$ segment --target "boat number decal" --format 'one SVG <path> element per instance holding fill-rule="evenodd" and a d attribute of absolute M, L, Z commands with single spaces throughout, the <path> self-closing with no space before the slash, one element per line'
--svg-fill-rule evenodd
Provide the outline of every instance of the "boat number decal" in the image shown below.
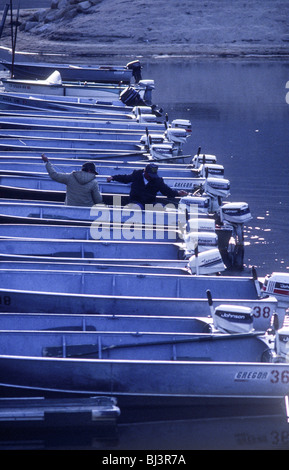
<path fill-rule="evenodd" d="M 270 318 L 271 314 L 271 310 L 269 306 L 263 306 L 265 307 L 258 306 L 253 307 L 254 314 L 253 312 L 253 314 L 255 318 L 259 318 L 261 317 L 266 318 Z"/>
<path fill-rule="evenodd" d="M 9 305 L 11 304 L 11 300 L 10 296 L 4 295 L 6 296 L 0 296 L 0 305 Z"/>
<path fill-rule="evenodd" d="M 289 382 L 289 370 L 285 370 L 281 371 L 277 370 L 272 370 L 271 373 L 271 383 L 281 383 L 288 384 Z"/>
<path fill-rule="evenodd" d="M 274 369 L 269 372 L 259 371 L 254 371 L 242 370 L 236 373 L 234 380 L 240 382 L 245 382 L 251 380 L 266 380 L 269 378 L 271 383 L 276 384 L 278 383 L 289 384 L 289 370 L 280 370 Z"/>

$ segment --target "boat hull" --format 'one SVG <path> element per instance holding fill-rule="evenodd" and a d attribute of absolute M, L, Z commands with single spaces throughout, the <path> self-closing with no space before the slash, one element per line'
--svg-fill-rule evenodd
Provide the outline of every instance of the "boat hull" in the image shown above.
<path fill-rule="evenodd" d="M 18 62 L 11 63 L 6 61 L 2 61 L 2 65 L 10 71 L 13 69 L 13 77 L 16 79 L 47 79 L 55 70 L 59 71 L 63 81 L 89 81 L 96 82 L 119 83 L 119 82 L 130 83 L 133 76 L 133 70 L 125 67 L 117 66 L 88 66 L 63 64 L 53 63 L 49 64 L 44 63 Z"/>
<path fill-rule="evenodd" d="M 285 364 L 226 363 L 158 361 L 134 361 L 88 360 L 53 358 L 40 358 L 20 356 L 4 356 L 0 355 L 1 386 L 21 388 L 39 391 L 70 393 L 113 396 L 119 399 L 128 398 L 159 399 L 162 403 L 169 399 L 183 399 L 187 398 L 208 400 L 220 398 L 229 399 L 238 398 L 239 404 L 242 400 L 255 399 L 259 400 L 268 399 L 281 399 L 289 393 L 288 380 L 289 366 Z"/>
<path fill-rule="evenodd" d="M 170 295 L 166 297 L 141 295 L 141 291 L 137 295 L 97 294 L 87 294 L 62 292 L 42 292 L 35 290 L 28 290 L 8 288 L 0 288 L 1 303 L 0 312 L 7 313 L 34 313 L 87 314 L 96 315 L 100 314 L 119 315 L 131 315 L 201 317 L 207 318 L 210 312 L 204 290 L 202 297 L 192 298 L 181 298 Z M 254 328 L 259 331 L 265 331 L 270 327 L 272 315 L 278 311 L 280 326 L 284 322 L 285 310 L 278 306 L 277 300 L 272 296 L 264 299 L 254 298 L 249 299 L 246 297 L 235 299 L 233 295 L 225 297 L 214 295 L 214 305 L 217 306 L 224 303 L 237 306 L 244 306 L 252 309 Z M 61 273 L 57 273 L 60 278 Z"/>

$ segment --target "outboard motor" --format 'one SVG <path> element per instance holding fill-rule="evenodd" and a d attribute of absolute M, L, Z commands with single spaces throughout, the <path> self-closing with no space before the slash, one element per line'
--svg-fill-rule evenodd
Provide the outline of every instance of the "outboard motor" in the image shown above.
<path fill-rule="evenodd" d="M 216 226 L 214 218 L 196 217 L 194 218 L 190 218 L 187 222 L 187 228 L 188 232 L 194 231 L 193 232 L 197 231 L 210 232 L 214 232 L 215 234 Z"/>
<path fill-rule="evenodd" d="M 252 309 L 248 307 L 227 305 L 223 304 L 225 305 L 220 305 L 215 308 L 214 315 L 213 319 L 215 328 L 226 333 L 248 333 L 253 331 L 253 316 Z"/>
<path fill-rule="evenodd" d="M 163 134 L 144 134 L 140 139 L 140 144 L 144 147 L 145 147 L 147 151 L 148 151 L 151 145 L 157 144 L 161 144 L 165 143 L 165 135 Z"/>
<path fill-rule="evenodd" d="M 190 120 L 180 119 L 176 119 L 171 122 L 170 128 L 175 129 L 184 129 L 188 135 L 191 135 L 192 129 L 192 125 Z"/>
<path fill-rule="evenodd" d="M 289 362 L 289 327 L 283 327 L 276 332 L 275 337 L 275 351 L 276 357 L 274 358 L 276 363 L 277 362 Z"/>
<path fill-rule="evenodd" d="M 198 247 L 198 251 L 201 252 L 212 249 L 218 247 L 218 238 L 216 232 L 205 232 L 198 231 L 194 232 L 191 232 L 184 236 L 184 254 L 185 258 L 188 258 L 194 253 L 196 245 Z"/>
<path fill-rule="evenodd" d="M 252 217 L 248 204 L 244 202 L 236 202 L 234 203 L 226 203 L 222 206 L 221 210 L 222 218 L 223 221 L 232 224 L 243 224 L 251 220 L 253 218 Z"/>
<path fill-rule="evenodd" d="M 197 275 L 213 275 L 225 270 L 225 266 L 222 260 L 221 254 L 218 249 L 212 249 L 201 252 L 203 253 L 198 253 L 197 247 L 194 254 L 189 258 L 187 268 L 192 275 L 196 274 Z"/>
<path fill-rule="evenodd" d="M 201 164 L 199 168 L 199 176 L 207 178 L 210 177 L 223 178 L 224 176 L 224 166 L 222 165 L 213 164 L 209 164 L 205 163 L 207 164 Z"/>
<path fill-rule="evenodd" d="M 154 80 L 140 80 L 138 83 L 137 88 L 140 96 L 145 104 L 150 105 L 152 104 L 152 90 L 154 90 L 155 89 Z"/>
<path fill-rule="evenodd" d="M 223 178 L 209 177 L 205 179 L 205 183 L 203 186 L 205 194 L 211 195 L 211 212 L 216 212 L 218 209 L 223 198 L 227 198 L 230 194 L 230 180 Z"/>
<path fill-rule="evenodd" d="M 191 218 L 190 217 L 190 216 L 198 214 L 198 213 L 207 214 L 209 213 L 210 202 L 210 198 L 207 196 L 191 196 L 187 195 L 189 196 L 185 196 L 180 199 L 178 207 L 180 211 L 185 211 L 187 215 L 187 219 Z"/>
<path fill-rule="evenodd" d="M 217 159 L 215 155 L 207 154 L 201 154 L 200 151 L 201 150 L 199 147 L 198 153 L 192 158 L 191 163 L 192 166 L 197 169 L 203 164 L 215 164 L 217 163 Z"/>
<path fill-rule="evenodd" d="M 207 296 L 210 309 L 213 320 L 214 326 L 216 329 L 224 333 L 249 333 L 254 330 L 253 325 L 253 313 L 252 309 L 248 307 L 239 306 L 223 304 L 217 306 L 214 310 L 212 298 L 210 290 L 207 290 Z"/>
<path fill-rule="evenodd" d="M 165 160 L 171 158 L 176 155 L 175 154 L 175 149 L 173 144 L 171 143 L 166 143 L 162 144 L 159 144 L 151 145 L 149 150 L 152 158 L 152 160 Z"/>
<path fill-rule="evenodd" d="M 179 128 L 167 128 L 167 129 L 165 132 L 166 138 L 170 141 L 175 142 L 173 143 L 179 144 L 180 147 L 187 142 L 188 135 L 185 129 Z"/>
<path fill-rule="evenodd" d="M 227 203 L 223 205 L 220 209 L 220 219 L 224 226 L 232 229 L 232 234 L 231 238 L 229 242 L 228 251 L 228 257 L 226 261 L 227 267 L 230 268 L 243 269 L 244 247 L 244 224 L 252 219 L 252 216 L 248 204 L 243 202 L 239 202 L 235 203 Z"/>
<path fill-rule="evenodd" d="M 133 107 L 138 106 L 144 106 L 146 105 L 145 101 L 141 98 L 140 93 L 133 88 L 131 87 L 127 87 L 119 94 L 119 99 L 127 106 Z"/>
<path fill-rule="evenodd" d="M 278 304 L 288 309 L 289 303 L 289 273 L 274 272 L 270 275 L 267 275 L 265 278 L 262 289 L 262 294 L 273 295 L 278 300 Z"/>
<path fill-rule="evenodd" d="M 134 60 L 136 61 L 129 62 L 126 66 L 127 68 L 132 70 L 132 73 L 135 80 L 135 83 L 138 83 L 142 78 L 141 72 L 141 68 L 142 68 L 139 60 Z"/>

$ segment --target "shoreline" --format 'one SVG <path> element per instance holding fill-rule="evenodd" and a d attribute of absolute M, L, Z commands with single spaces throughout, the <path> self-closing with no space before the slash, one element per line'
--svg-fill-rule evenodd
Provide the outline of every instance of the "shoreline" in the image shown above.
<path fill-rule="evenodd" d="M 37 46 L 31 46 L 31 35 L 29 39 L 30 46 L 27 43 L 27 34 L 25 40 L 17 39 L 16 50 L 16 60 L 22 61 L 31 60 L 54 62 L 57 57 L 57 61 L 63 62 L 68 59 L 71 61 L 81 63 L 97 59 L 97 62 L 102 63 L 121 64 L 138 59 L 142 62 L 151 63 L 164 60 L 169 61 L 214 60 L 245 60 L 249 61 L 256 60 L 288 60 L 289 56 L 289 50 L 287 47 L 281 48 L 272 47 L 270 48 L 266 45 L 257 47 L 242 47 L 228 48 L 227 46 L 203 47 L 192 45 L 188 46 L 167 44 L 150 45 L 146 46 L 134 45 L 113 45 L 101 44 L 97 45 L 93 44 L 75 44 L 71 42 L 60 42 L 45 40 L 41 40 Z M 5 60 L 12 59 L 12 50 L 9 40 L 3 41 L 0 47 L 0 57 Z"/>
<path fill-rule="evenodd" d="M 110 64 L 125 63 L 138 59 L 145 64 L 163 60 L 170 61 L 209 60 L 287 60 L 289 56 L 289 35 L 286 27 L 289 21 L 285 19 L 289 6 L 284 0 L 279 2 L 279 8 L 274 8 L 270 1 L 257 1 L 251 6 L 238 4 L 233 7 L 224 0 L 222 8 L 218 1 L 212 0 L 195 3 L 185 0 L 182 7 L 149 0 L 145 7 L 141 1 L 137 0 L 133 8 L 128 0 L 98 0 L 96 7 L 91 7 L 92 14 L 81 14 L 69 21 L 64 18 L 48 22 L 42 22 L 27 32 L 18 27 L 16 45 L 16 60 L 32 60 L 54 62 L 56 57 L 58 61 L 71 61 L 76 63 L 93 62 Z M 0 56 L 6 55 L 12 59 L 10 27 L 7 22 L 1 38 Z M 24 24 L 29 22 L 34 13 L 48 10 L 31 7 L 27 9 L 21 9 L 19 19 Z M 129 5 L 131 18 L 126 15 L 126 10 L 120 9 L 121 5 Z M 151 23 L 147 23 L 147 12 L 151 12 Z M 107 33 L 108 27 L 112 32 L 111 38 Z M 58 9 L 49 11 L 55 15 Z M 137 16 L 137 22 L 130 21 Z M 170 24 L 173 18 L 176 24 Z M 12 12 L 16 18 L 16 10 Z"/>

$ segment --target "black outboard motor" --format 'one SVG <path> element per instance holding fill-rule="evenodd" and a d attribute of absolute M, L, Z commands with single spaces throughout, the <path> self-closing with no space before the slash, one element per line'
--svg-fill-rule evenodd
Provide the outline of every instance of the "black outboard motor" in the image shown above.
<path fill-rule="evenodd" d="M 146 106 L 146 105 L 145 101 L 141 98 L 140 94 L 134 88 L 130 87 L 126 87 L 120 94 L 120 99 L 125 105 L 133 107 L 138 106 Z"/>
<path fill-rule="evenodd" d="M 138 59 L 127 64 L 126 66 L 128 69 L 132 69 L 134 78 L 135 79 L 135 83 L 138 83 L 142 78 L 141 71 L 141 67 L 142 69 L 140 62 L 139 63 Z"/>

